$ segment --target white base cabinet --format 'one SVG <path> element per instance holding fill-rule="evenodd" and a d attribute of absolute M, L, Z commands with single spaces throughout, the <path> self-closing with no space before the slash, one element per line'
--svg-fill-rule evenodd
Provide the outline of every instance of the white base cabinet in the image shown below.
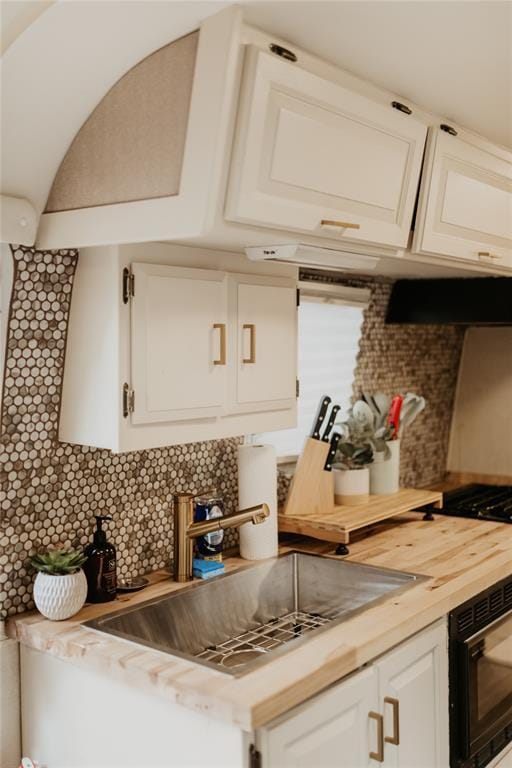
<path fill-rule="evenodd" d="M 250 733 L 162 698 L 156 693 L 126 686 L 121 680 L 87 667 L 83 667 L 22 646 L 21 661 L 23 751 L 44 768 L 128 768 L 216 768 L 254 768 L 249 756 L 256 748 L 260 768 L 357 768 L 382 765 L 403 768 L 448 768 L 448 680 L 446 623 L 444 619 L 400 645 L 374 662 L 257 731 Z M 69 690 L 80 691 L 70 707 Z"/>
<path fill-rule="evenodd" d="M 402 644 L 366 668 L 332 687 L 258 732 L 258 744 L 262 757 L 262 768 L 359 768 L 382 765 L 392 768 L 449 768 L 447 627 L 444 620 Z"/>
<path fill-rule="evenodd" d="M 375 669 L 370 667 L 335 685 L 312 701 L 304 703 L 291 715 L 286 715 L 276 723 L 261 729 L 259 733 L 259 748 L 262 758 L 262 768 L 330 768 L 360 768 L 372 765 L 371 752 L 371 743 L 377 741 L 376 718 L 368 717 L 371 712 L 377 715 L 378 700 Z"/>

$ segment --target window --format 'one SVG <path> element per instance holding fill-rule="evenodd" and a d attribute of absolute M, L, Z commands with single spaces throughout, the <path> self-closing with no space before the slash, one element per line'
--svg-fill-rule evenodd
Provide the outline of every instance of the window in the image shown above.
<path fill-rule="evenodd" d="M 369 297 L 369 291 L 337 285 L 317 283 L 301 283 L 301 298 L 298 323 L 298 371 L 300 386 L 298 409 L 297 428 L 255 435 L 256 441 L 274 444 L 278 458 L 299 456 L 305 439 L 311 432 L 314 418 L 321 396 L 327 393 L 341 408 L 337 420 L 345 419 L 350 404 L 355 366 L 358 350 L 364 311 Z"/>

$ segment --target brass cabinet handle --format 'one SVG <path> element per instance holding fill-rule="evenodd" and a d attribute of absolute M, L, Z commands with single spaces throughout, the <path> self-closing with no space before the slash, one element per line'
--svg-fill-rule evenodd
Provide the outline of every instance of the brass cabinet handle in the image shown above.
<path fill-rule="evenodd" d="M 390 704 L 393 709 L 393 736 L 386 736 L 384 740 L 388 743 L 399 746 L 400 742 L 400 736 L 399 713 L 399 700 L 395 698 L 391 697 L 384 697 L 384 704 Z"/>
<path fill-rule="evenodd" d="M 242 362 L 245 364 L 256 364 L 256 328 L 255 324 L 243 324 L 243 331 L 249 330 L 250 334 L 250 354 L 248 358 L 243 358 Z"/>
<path fill-rule="evenodd" d="M 495 259 L 502 259 L 502 255 L 494 254 L 490 252 L 478 252 L 478 255 L 480 259 L 486 258 Z"/>
<path fill-rule="evenodd" d="M 220 331 L 220 355 L 219 359 L 212 360 L 214 365 L 226 365 L 226 325 L 223 323 L 217 323 L 213 325 L 213 328 Z"/>
<path fill-rule="evenodd" d="M 360 224 L 349 222 L 334 220 L 322 219 L 319 226 L 326 226 L 342 228 L 351 229 L 360 229 Z"/>
<path fill-rule="evenodd" d="M 377 723 L 377 742 L 378 744 L 376 753 L 370 751 L 369 756 L 370 758 L 379 762 L 384 762 L 384 720 L 382 714 L 371 711 L 368 716 L 371 719 L 375 720 Z"/>

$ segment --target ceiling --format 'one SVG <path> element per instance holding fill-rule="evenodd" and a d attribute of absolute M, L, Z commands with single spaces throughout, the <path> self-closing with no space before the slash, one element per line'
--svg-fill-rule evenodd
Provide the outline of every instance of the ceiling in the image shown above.
<path fill-rule="evenodd" d="M 288 1 L 250 0 L 239 2 L 249 22 L 383 87 L 478 132 L 496 142 L 512 147 L 512 0 L 427 0 L 330 0 Z M 109 88 L 133 65 L 164 44 L 197 27 L 203 19 L 233 2 L 228 0 L 1 0 L 2 24 L 2 175 L 1 190 L 4 194 L 27 198 L 39 213 L 43 208 L 55 173 L 76 132 Z"/>
<path fill-rule="evenodd" d="M 485 136 L 495 142 L 512 148 L 512 3 L 508 0 L 408 0 L 364 0 L 297 2 L 260 2 L 242 2 L 248 21 L 297 45 L 363 78 L 413 101 L 425 110 L 437 113 Z"/>

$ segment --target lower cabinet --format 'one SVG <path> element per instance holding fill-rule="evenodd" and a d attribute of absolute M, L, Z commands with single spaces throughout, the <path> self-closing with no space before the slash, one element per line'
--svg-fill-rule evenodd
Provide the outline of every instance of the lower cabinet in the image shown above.
<path fill-rule="evenodd" d="M 257 742 L 263 768 L 356 768 L 381 765 L 402 768 L 445 768 L 449 765 L 447 628 L 444 619 L 402 644 L 366 668 L 358 672 L 259 731 Z"/>

